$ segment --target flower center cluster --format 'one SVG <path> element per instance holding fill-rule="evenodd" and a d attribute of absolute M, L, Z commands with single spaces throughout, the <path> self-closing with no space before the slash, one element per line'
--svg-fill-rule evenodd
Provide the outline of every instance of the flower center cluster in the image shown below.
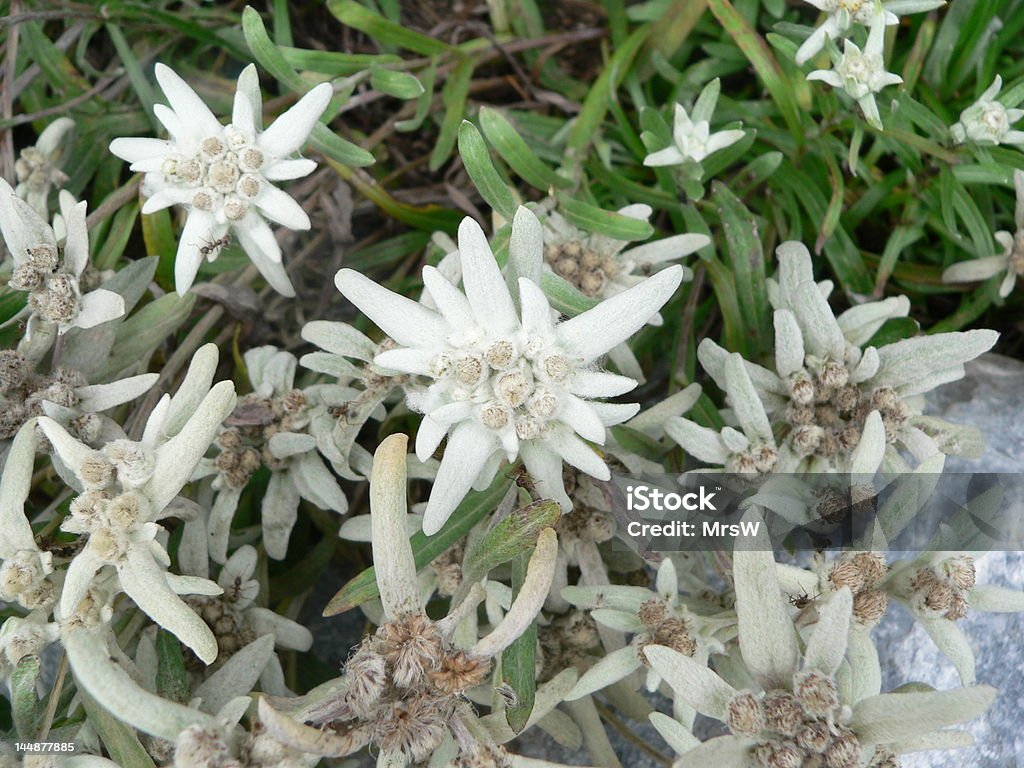
<path fill-rule="evenodd" d="M 988 101 L 979 105 L 981 109 L 978 126 L 982 128 L 982 135 L 975 138 L 986 138 L 996 141 L 1000 141 L 1010 129 L 1009 117 L 1005 106 L 998 101 Z"/>
<path fill-rule="evenodd" d="M 613 256 L 603 254 L 585 247 L 580 241 L 567 241 L 562 243 L 545 245 L 544 252 L 545 261 L 555 273 L 564 279 L 586 296 L 595 297 L 602 295 L 609 281 L 617 275 L 620 269 L 619 264 Z"/>
<path fill-rule="evenodd" d="M 219 652 L 217 658 L 218 663 L 224 662 L 239 650 L 257 639 L 257 633 L 248 623 L 227 592 L 224 596 L 189 596 L 184 599 L 210 628 L 217 641 Z M 207 667 L 191 650 L 185 648 L 186 661 L 192 669 L 203 670 Z"/>
<path fill-rule="evenodd" d="M 12 557 L 5 559 L 0 569 L 0 599 L 9 602 L 17 602 L 30 610 L 48 605 L 55 597 L 54 584 L 47 579 L 40 554 L 32 550 L 20 550 Z"/>
<path fill-rule="evenodd" d="M 601 639 L 595 622 L 588 612 L 576 609 L 572 609 L 564 615 L 555 617 L 549 624 L 539 627 L 538 633 L 541 669 L 538 679 L 543 682 L 549 680 L 566 668 L 572 667 L 582 671 L 593 665 L 602 655 Z"/>
<path fill-rule="evenodd" d="M 887 442 L 893 443 L 910 416 L 909 408 L 891 387 L 879 387 L 867 394 L 850 382 L 847 367 L 834 361 L 826 361 L 818 367 L 816 376 L 804 370 L 796 375 L 788 382 L 792 401 L 787 412 L 787 419 L 791 428 L 789 439 L 795 451 L 804 456 L 815 455 L 826 458 L 850 454 L 859 444 L 866 419 L 872 410 L 879 410 L 885 429 Z"/>
<path fill-rule="evenodd" d="M 926 615 L 943 617 L 950 620 L 959 620 L 966 616 L 969 592 L 974 588 L 976 573 L 973 558 L 965 555 L 944 560 L 935 567 L 921 568 L 915 573 L 910 582 L 912 604 L 918 610 Z"/>
<path fill-rule="evenodd" d="M 302 430 L 308 422 L 306 415 L 308 399 L 303 390 L 293 389 L 284 394 L 268 398 L 253 394 L 243 397 L 233 413 L 225 422 L 226 428 L 222 430 L 216 441 L 220 451 L 216 461 L 219 472 L 229 486 L 236 489 L 244 487 L 255 472 L 264 464 L 272 470 L 285 468 L 286 460 L 276 458 L 269 449 L 269 439 L 278 432 L 288 432 Z"/>
<path fill-rule="evenodd" d="M 27 249 L 27 258 L 15 268 L 8 284 L 12 289 L 29 292 L 29 306 L 36 315 L 54 324 L 69 324 L 78 316 L 81 291 L 78 279 L 60 268 L 60 254 L 57 247 L 44 243 Z"/>
<path fill-rule="evenodd" d="M 645 602 L 640 606 L 638 617 L 646 629 L 639 637 L 637 652 L 641 661 L 646 666 L 650 666 L 642 649 L 649 645 L 665 646 L 691 658 L 697 650 L 697 644 L 691 633 L 687 621 L 674 613 L 663 599 L 653 599 Z"/>
<path fill-rule="evenodd" d="M 75 389 L 88 383 L 79 372 L 69 369 L 59 369 L 55 372 L 45 376 L 35 373 L 25 358 L 14 350 L 0 350 L 0 439 L 12 438 L 26 421 L 43 414 L 42 405 L 43 400 L 68 408 L 74 408 L 80 401 Z M 84 414 L 72 420 L 71 429 L 85 442 L 89 443 L 97 438 L 101 426 L 99 418 L 93 414 Z"/>
<path fill-rule="evenodd" d="M 827 579 L 833 589 L 838 590 L 845 586 L 849 588 L 853 594 L 853 615 L 855 620 L 866 626 L 876 626 L 887 610 L 888 598 L 886 591 L 876 588 L 889 571 L 885 561 L 880 555 L 870 552 L 854 553 L 845 553 L 829 572 Z"/>
<path fill-rule="evenodd" d="M 167 182 L 180 188 L 194 190 L 190 204 L 196 209 L 217 213 L 229 222 L 238 221 L 247 215 L 251 201 L 257 197 L 266 182 L 261 171 L 267 165 L 267 157 L 256 145 L 252 134 L 227 126 L 221 134 L 208 136 L 199 141 L 199 151 L 192 156 L 178 155 L 169 157 L 164 161 L 161 172 Z"/>
<path fill-rule="evenodd" d="M 513 430 L 520 441 L 540 438 L 559 414 L 563 390 L 576 367 L 560 349 L 518 333 L 515 337 L 486 340 L 481 343 L 469 343 L 438 355 L 432 363 L 434 377 L 447 402 L 467 402 L 475 404 L 475 415 L 480 424 L 495 432 Z"/>
<path fill-rule="evenodd" d="M 738 736 L 753 738 L 758 742 L 754 749 L 755 762 L 761 768 L 856 768 L 861 767 L 861 745 L 854 732 L 839 723 L 842 712 L 835 682 L 831 677 L 816 671 L 804 671 L 794 677 L 792 692 L 784 690 L 771 690 L 760 697 L 750 692 L 740 692 L 728 703 L 726 720 L 731 732 Z"/>
<path fill-rule="evenodd" d="M 399 752 L 411 763 L 418 763 L 428 758 L 441 743 L 447 731 L 447 722 L 454 713 L 463 691 L 482 682 L 490 671 L 489 659 L 472 656 L 450 644 L 428 617 L 413 614 L 382 624 L 372 636 L 366 638 L 346 664 L 345 672 L 349 684 L 339 705 L 341 713 L 334 724 L 340 725 L 353 721 L 373 727 L 371 741 L 382 750 Z"/>
<path fill-rule="evenodd" d="M 842 59 L 836 67 L 837 72 L 846 84 L 847 90 L 853 96 L 858 97 L 872 91 L 871 82 L 874 75 L 884 69 L 883 62 L 879 56 L 850 50 L 844 53 Z"/>

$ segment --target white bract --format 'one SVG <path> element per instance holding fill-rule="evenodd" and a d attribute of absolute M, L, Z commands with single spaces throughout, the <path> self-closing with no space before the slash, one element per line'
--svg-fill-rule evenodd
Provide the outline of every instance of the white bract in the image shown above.
<path fill-rule="evenodd" d="M 508 764 L 504 751 L 486 731 L 465 696 L 465 691 L 490 677 L 494 660 L 533 623 L 550 588 L 557 554 L 557 540 L 552 528 L 544 528 L 540 533 L 520 590 L 504 616 L 482 639 L 477 640 L 477 608 L 485 593 L 478 584 L 438 622 L 427 617 L 417 585 L 416 567 L 406 528 L 406 435 L 394 434 L 385 439 L 375 453 L 370 486 L 373 563 L 383 611 L 383 620 L 373 635 L 366 637 L 346 663 L 343 678 L 326 683 L 306 697 L 287 704 L 297 720 L 275 711 L 265 699 L 260 701 L 260 715 L 270 734 L 293 748 L 333 757 L 347 756 L 369 743 L 379 750 L 378 765 L 408 765 L 424 763 L 454 739 L 451 758 L 491 753 L 492 765 Z"/>
<path fill-rule="evenodd" d="M 40 323 L 53 324 L 61 335 L 74 327 L 89 328 L 124 315 L 124 299 L 116 293 L 103 289 L 83 293 L 80 280 L 89 263 L 89 242 L 86 224 L 86 202 L 77 203 L 69 193 L 63 192 L 60 196 L 61 214 L 55 218 L 53 228 L 4 181 L 0 178 L 0 228 L 15 265 L 9 284 L 13 289 L 29 292 L 29 334 Z"/>
<path fill-rule="evenodd" d="M 977 101 L 962 112 L 958 122 L 951 126 L 950 133 L 955 143 L 960 144 L 970 140 L 978 143 L 992 145 L 1004 144 L 1024 145 L 1024 131 L 1015 130 L 1011 127 L 1024 116 L 1024 109 L 1018 108 L 1019 104 L 1005 105 L 997 99 L 1002 86 L 1002 77 L 997 74 L 993 82 L 982 94 Z"/>
<path fill-rule="evenodd" d="M 316 438 L 309 432 L 318 387 L 308 391 L 294 387 L 297 360 L 294 355 L 269 345 L 246 351 L 244 358 L 254 392 L 240 398 L 237 408 L 216 438 L 220 452 L 216 459 L 204 459 L 196 476 L 214 474 L 213 487 L 219 492 L 209 514 L 210 555 L 216 562 L 225 562 L 231 524 L 242 492 L 252 476 L 263 465 L 272 473 L 261 504 L 263 542 L 270 557 L 281 560 L 285 557 L 291 531 L 297 519 L 300 500 L 305 499 L 320 508 L 343 513 L 347 511 L 347 499 L 318 452 Z"/>
<path fill-rule="evenodd" d="M 979 330 L 908 338 L 876 348 L 866 345 L 888 319 L 907 315 L 910 303 L 904 296 L 857 305 L 836 317 L 826 301 L 832 283 L 814 283 L 810 253 L 801 243 L 785 242 L 778 249 L 779 271 L 775 280 L 769 281 L 769 298 L 775 309 L 775 371 L 744 361 L 749 379 L 768 416 L 772 429 L 766 434 L 756 407 L 741 397 L 731 400 L 733 424 L 760 424 L 756 433 L 763 441 L 774 433 L 779 449 L 775 472 L 837 471 L 871 475 L 881 466 L 904 470 L 908 468 L 896 446 L 901 446 L 921 462 L 940 453 L 974 453 L 979 440 L 972 431 L 923 414 L 924 392 L 964 376 L 964 364 L 992 347 L 999 335 L 993 331 Z M 733 356 L 710 339 L 704 339 L 697 350 L 701 364 L 721 389 L 741 391 Z M 673 434 L 698 456 L 712 448 L 697 445 L 703 433 L 688 427 L 688 434 Z M 716 456 L 708 455 L 705 460 L 728 458 L 727 443 Z M 742 446 L 738 436 L 730 436 L 731 441 Z"/>
<path fill-rule="evenodd" d="M 718 768 L 785 768 L 823 764 L 829 768 L 891 767 L 895 754 L 923 749 L 969 745 L 970 734 L 943 730 L 948 726 L 968 721 L 986 711 L 997 691 L 985 686 L 946 691 L 879 694 L 880 678 L 869 680 L 876 670 L 861 668 L 860 659 L 851 657 L 845 666 L 853 605 L 852 593 L 844 586 L 817 605 L 818 621 L 800 642 L 778 582 L 770 544 L 763 532 L 756 540 L 738 539 L 733 558 L 739 652 L 748 673 L 731 684 L 700 662 L 667 647 L 649 646 L 644 650 L 649 661 L 679 697 L 699 713 L 726 723 L 731 733 L 700 743 L 681 724 L 657 714 L 650 719 L 681 754 L 676 766 L 714 766 Z"/>
<path fill-rule="evenodd" d="M 208 664 L 217 656 L 217 643 L 208 627 L 178 595 L 191 593 L 218 594 L 221 588 L 203 579 L 177 576 L 167 571 L 171 561 L 159 537 L 164 533 L 157 520 L 187 513 L 173 502 L 213 440 L 223 419 L 231 412 L 235 400 L 233 383 L 225 381 L 211 387 L 216 360 L 212 367 L 193 371 L 173 399 L 166 394 L 150 415 L 141 440 L 115 439 L 97 451 L 71 436 L 58 422 L 43 416 L 38 423 L 62 463 L 72 472 L 80 494 L 71 501 L 70 514 L 61 525 L 62 530 L 88 536 L 85 546 L 69 564 L 60 598 L 60 614 L 64 621 L 72 621 L 99 572 L 109 565 L 116 571 L 120 588 L 153 620 L 177 636 Z"/>
<path fill-rule="evenodd" d="M 883 56 L 884 42 L 885 18 L 883 14 L 877 14 L 871 23 L 868 39 L 863 51 L 849 39 L 845 40 L 842 54 L 831 70 L 816 70 L 807 75 L 807 80 L 820 80 L 836 88 L 841 88 L 859 104 L 867 121 L 878 130 L 882 125 L 874 95 L 887 86 L 902 83 L 902 78 L 886 70 Z"/>
<path fill-rule="evenodd" d="M 75 122 L 68 117 L 61 117 L 51 123 L 40 133 L 35 145 L 24 148 L 15 163 L 16 185 L 15 190 L 18 196 L 25 201 L 44 218 L 48 216 L 48 199 L 51 188 L 55 185 L 60 186 L 69 178 L 60 168 L 61 163 L 68 153 L 75 132 Z"/>
<path fill-rule="evenodd" d="M 885 25 L 895 25 L 899 23 L 899 16 L 932 10 L 945 4 L 945 0 L 884 0 L 880 3 L 876 0 L 804 0 L 827 15 L 824 20 L 798 49 L 796 56 L 796 63 L 801 66 L 825 47 L 827 40 L 838 40 L 846 35 L 855 24 L 866 26 L 870 25 L 878 9 L 882 11 Z"/>
<path fill-rule="evenodd" d="M 313 160 L 290 157 L 303 145 L 331 99 L 332 89 L 326 82 L 313 88 L 271 125 L 262 131 L 262 98 L 254 64 L 245 68 L 239 77 L 230 124 L 224 127 L 187 83 L 165 65 L 156 64 L 156 77 L 170 105 L 155 105 L 155 113 L 170 135 L 169 140 L 142 138 L 115 138 L 109 151 L 131 163 L 132 170 L 145 173 L 143 192 L 148 198 L 141 211 L 146 215 L 176 204 L 184 206 L 188 215 L 179 243 L 175 264 L 176 291 L 182 295 L 188 291 L 204 258 L 212 261 L 218 256 L 229 233 L 234 235 L 266 280 L 281 294 L 294 297 L 294 291 L 283 267 L 281 250 L 267 220 L 298 230 L 309 229 L 310 219 L 298 203 L 272 183 L 306 176 L 317 167 Z"/>
<path fill-rule="evenodd" d="M 682 105 L 676 104 L 674 110 L 672 137 L 672 145 L 649 154 L 644 158 L 644 165 L 655 167 L 680 165 L 689 161 L 699 163 L 709 155 L 733 144 L 743 138 L 745 131 L 734 129 L 711 133 L 710 124 L 720 91 L 720 81 L 716 78 L 705 86 L 689 114 Z"/>
<path fill-rule="evenodd" d="M 1015 211 L 1015 232 L 999 231 L 994 234 L 994 238 L 1003 248 L 1003 254 L 956 263 L 948 268 L 942 274 L 943 283 L 969 282 L 985 280 L 1003 274 L 998 290 L 1000 298 L 1006 298 L 1013 290 L 1019 277 L 1024 276 L 1024 172 L 1015 168 L 1014 178 L 1017 200 Z"/>
<path fill-rule="evenodd" d="M 407 404 L 425 415 L 417 433 L 416 454 L 422 461 L 430 457 L 447 434 L 449 439 L 424 516 L 424 531 L 429 535 L 438 532 L 469 489 L 489 486 L 503 458 L 522 458 L 543 495 L 559 499 L 565 508 L 571 506 L 562 483 L 562 461 L 603 480 L 610 477 L 607 465 L 586 441 L 603 445 L 608 427 L 633 417 L 640 406 L 599 403 L 596 399 L 624 394 L 636 387 L 636 380 L 597 370 L 596 360 L 644 326 L 681 284 L 682 268 L 674 265 L 572 319 L 559 324 L 539 284 L 543 247 L 540 223 L 530 211 L 520 207 L 513 224 L 509 257 L 511 272 L 507 285 L 481 228 L 467 217 L 459 228 L 459 250 L 465 294 L 432 267 L 424 267 L 423 280 L 439 310 L 435 311 L 382 287 L 352 270 L 341 270 L 336 277 L 337 288 L 391 337 L 398 347 L 377 354 L 374 361 L 382 367 L 423 377 L 424 386 L 407 386 Z"/>

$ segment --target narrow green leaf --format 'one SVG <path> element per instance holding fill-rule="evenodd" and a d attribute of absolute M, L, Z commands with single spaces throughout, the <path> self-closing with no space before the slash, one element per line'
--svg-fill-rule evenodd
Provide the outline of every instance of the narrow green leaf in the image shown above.
<path fill-rule="evenodd" d="M 11 710 L 17 735 L 23 740 L 33 740 L 38 735 L 42 712 L 42 706 L 36 692 L 40 674 L 40 659 L 37 655 L 32 654 L 22 657 L 15 667 L 10 678 Z"/>
<path fill-rule="evenodd" d="M 154 131 L 159 133 L 162 128 L 154 113 L 155 97 L 152 86 L 126 38 L 118 25 L 109 22 L 105 27 L 110 38 L 114 45 L 121 63 L 125 69 L 132 87 L 139 99 Z"/>
<path fill-rule="evenodd" d="M 487 147 L 480 133 L 474 125 L 468 121 L 463 121 L 459 129 L 458 140 L 459 152 L 467 172 L 477 189 L 486 202 L 506 220 L 511 221 L 518 206 L 514 194 L 495 169 Z"/>
<path fill-rule="evenodd" d="M 599 133 L 599 128 L 607 111 L 609 102 L 615 97 L 615 93 L 625 77 L 633 60 L 639 52 L 651 33 L 653 26 L 649 24 L 636 29 L 619 45 L 606 66 L 590 88 L 579 114 L 575 119 L 567 139 L 567 148 L 571 157 L 579 163 L 584 159 L 585 150 Z"/>
<path fill-rule="evenodd" d="M 374 89 L 391 96 L 406 100 L 416 99 L 425 92 L 424 87 L 416 77 L 405 72 L 387 69 L 373 64 L 371 68 L 371 85 Z"/>
<path fill-rule="evenodd" d="M 515 694 L 515 701 L 505 709 L 507 723 L 516 734 L 525 728 L 533 709 L 536 690 L 536 667 L 537 623 L 535 619 L 526 631 L 515 640 L 502 654 L 501 667 L 503 681 Z M 513 561 L 512 574 L 513 597 L 519 593 L 525 579 L 530 552 L 523 552 Z"/>
<path fill-rule="evenodd" d="M 303 95 L 312 85 L 295 72 L 270 37 L 259 12 L 247 5 L 242 14 L 242 29 L 247 44 L 256 60 L 278 80 L 292 90 Z"/>
<path fill-rule="evenodd" d="M 514 172 L 529 184 L 542 191 L 548 191 L 569 186 L 570 182 L 556 173 L 541 160 L 536 155 L 504 115 L 496 109 L 484 107 L 478 112 L 481 127 L 488 140 L 502 158 Z"/>
<path fill-rule="evenodd" d="M 177 243 L 171 220 L 170 209 L 164 209 L 150 214 L 141 216 L 143 237 L 146 248 L 147 255 L 159 257 L 156 278 L 158 285 L 166 291 L 174 291 L 174 266 L 177 248 Z"/>
<path fill-rule="evenodd" d="M 123 255 L 133 231 L 140 209 L 138 202 L 134 201 L 121 208 L 114 214 L 112 223 L 104 238 L 97 242 L 98 248 L 93 260 L 97 268 L 101 270 L 112 269 Z"/>
<path fill-rule="evenodd" d="M 593 298 L 585 295 L 561 277 L 551 272 L 544 271 L 541 277 L 541 286 L 552 307 L 569 317 L 573 317 L 594 307 L 598 302 Z"/>
<path fill-rule="evenodd" d="M 174 636 L 165 630 L 159 628 L 156 637 L 156 647 L 158 666 L 156 679 L 157 693 L 163 697 L 179 703 L 187 703 L 190 696 L 190 687 L 188 681 L 181 644 Z"/>
<path fill-rule="evenodd" d="M 398 46 L 425 56 L 433 56 L 455 50 L 449 45 L 441 41 L 406 28 L 379 15 L 352 0 L 328 0 L 327 9 L 342 23 L 365 33 L 373 39 L 381 43 Z"/>
<path fill-rule="evenodd" d="M 801 126 L 800 113 L 791 78 L 787 76 L 771 52 L 765 41 L 728 0 L 708 0 L 709 8 L 749 61 L 765 85 L 776 104 L 790 132 L 799 144 L 803 142 L 803 130 Z"/>
<path fill-rule="evenodd" d="M 122 372 L 148 359 L 153 350 L 181 325 L 187 318 L 195 302 L 195 294 L 187 294 L 183 298 L 171 292 L 146 305 L 119 326 L 112 354 L 103 367 L 99 377 L 114 378 L 114 374 Z"/>
<path fill-rule="evenodd" d="M 743 325 L 752 344 L 751 351 L 765 351 L 770 344 L 768 327 L 770 312 L 767 296 L 765 259 L 755 219 L 746 206 L 721 183 L 716 181 L 713 185 L 713 200 L 718 206 L 723 230 L 725 234 L 730 267 L 734 277 Z"/>
<path fill-rule="evenodd" d="M 471 492 L 458 507 L 443 528 L 435 535 L 428 537 L 421 531 L 412 536 L 410 542 L 418 569 L 424 567 L 462 537 L 486 515 L 493 511 L 507 490 L 510 480 L 500 472 L 488 489 L 480 492 Z M 345 612 L 379 596 L 374 568 L 370 567 L 349 581 L 329 602 L 322 613 L 325 617 Z"/>
<path fill-rule="evenodd" d="M 294 69 L 314 72 L 330 76 L 350 76 L 361 72 L 374 65 L 384 65 L 402 62 L 399 56 L 384 54 L 355 54 L 327 51 L 303 49 L 284 46 L 277 47 L 288 66 Z"/>
<path fill-rule="evenodd" d="M 500 521 L 468 549 L 462 563 L 465 584 L 476 583 L 493 569 L 532 549 L 541 531 L 547 527 L 553 527 L 561 515 L 559 504 L 551 499 L 543 499 L 515 510 Z"/>
<path fill-rule="evenodd" d="M 646 221 L 634 218 L 615 212 L 607 211 L 563 194 L 557 194 L 558 210 L 570 223 L 586 231 L 604 235 L 618 240 L 631 241 L 641 241 L 650 238 L 654 231 L 652 226 Z"/>
<path fill-rule="evenodd" d="M 441 96 L 445 110 L 439 134 L 428 164 L 429 170 L 437 170 L 448 159 L 457 140 L 460 126 L 464 117 L 470 84 L 473 72 L 473 62 L 466 58 L 458 62 L 442 89 Z"/>
<path fill-rule="evenodd" d="M 412 118 L 395 122 L 395 129 L 399 132 L 406 132 L 418 129 L 429 114 L 433 103 L 434 89 L 436 77 L 437 59 L 433 58 L 426 70 L 421 73 L 421 80 L 423 91 L 418 98 L 416 112 Z"/>
<path fill-rule="evenodd" d="M 153 761 L 133 730 L 114 717 L 84 690 L 80 687 L 78 692 L 89 723 L 100 738 L 111 758 L 121 768 L 155 768 Z"/>

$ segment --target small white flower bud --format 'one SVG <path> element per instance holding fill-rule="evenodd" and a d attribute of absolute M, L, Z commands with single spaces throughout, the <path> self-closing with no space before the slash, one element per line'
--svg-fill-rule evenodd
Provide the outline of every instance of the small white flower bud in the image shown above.
<path fill-rule="evenodd" d="M 558 409 L 559 402 L 557 397 L 551 392 L 544 389 L 540 389 L 533 394 L 529 399 L 527 406 L 530 413 L 537 418 L 542 421 L 548 420 L 554 416 Z"/>
<path fill-rule="evenodd" d="M 238 167 L 234 164 L 226 161 L 220 161 L 210 165 L 207 174 L 207 183 L 217 191 L 223 193 L 228 193 L 233 191 L 240 175 Z"/>
<path fill-rule="evenodd" d="M 212 162 L 222 157 L 227 151 L 227 147 L 224 141 L 218 136 L 209 136 L 200 141 L 200 152 L 203 159 L 207 162 Z"/>
<path fill-rule="evenodd" d="M 483 425 L 491 429 L 498 430 L 505 428 L 509 423 L 511 419 L 511 413 L 509 409 L 500 403 L 492 402 L 485 405 L 480 412 L 480 420 Z"/>
<path fill-rule="evenodd" d="M 766 693 L 762 701 L 762 707 L 764 712 L 766 727 L 771 730 L 781 735 L 789 737 L 795 736 L 803 721 L 803 712 L 795 697 L 787 691 L 775 690 Z"/>
<path fill-rule="evenodd" d="M 739 736 L 756 736 L 764 729 L 765 725 L 764 715 L 759 698 L 751 692 L 741 692 L 732 698 L 727 705 L 726 722 L 731 732 Z"/>
<path fill-rule="evenodd" d="M 223 211 L 227 220 L 232 221 L 238 221 L 245 217 L 248 212 L 248 205 L 238 197 L 231 196 L 227 197 L 223 205 Z"/>
<path fill-rule="evenodd" d="M 43 272 L 52 272 L 58 267 L 58 251 L 54 246 L 44 243 L 28 248 L 27 253 L 28 258 L 27 263 L 36 270 Z"/>
<path fill-rule="evenodd" d="M 197 158 L 190 158 L 190 159 L 178 162 L 176 168 L 176 175 L 178 180 L 187 186 L 193 186 L 197 185 L 201 182 L 204 172 L 204 164 Z"/>
<path fill-rule="evenodd" d="M 794 678 L 794 693 L 798 702 L 806 713 L 814 717 L 826 717 L 834 712 L 839 704 L 838 692 L 835 682 L 829 677 L 817 671 L 810 670 L 797 673 Z"/>
<path fill-rule="evenodd" d="M 101 451 L 92 451 L 83 458 L 78 469 L 77 476 L 87 490 L 101 490 L 110 484 L 114 477 L 115 467 Z"/>
<path fill-rule="evenodd" d="M 530 440 L 539 438 L 542 431 L 541 425 L 536 419 L 531 416 L 525 416 L 517 418 L 515 426 L 517 435 L 520 440 Z"/>
<path fill-rule="evenodd" d="M 202 188 L 193 195 L 192 204 L 196 209 L 209 212 L 213 210 L 219 197 L 215 191 L 209 188 Z"/>
<path fill-rule="evenodd" d="M 476 354 L 470 354 L 459 359 L 455 366 L 455 373 L 458 381 L 468 387 L 474 387 L 481 382 L 484 375 L 484 363 L 482 357 Z"/>
<path fill-rule="evenodd" d="M 253 145 L 244 149 L 238 153 L 238 164 L 242 171 L 246 173 L 256 173 L 264 166 L 265 158 L 262 152 Z"/>
<path fill-rule="evenodd" d="M 567 378 L 570 372 L 570 367 L 568 361 L 561 354 L 553 354 L 546 356 L 542 362 L 543 369 L 545 373 L 552 381 L 561 382 Z"/>
<path fill-rule="evenodd" d="M 8 286 L 14 290 L 25 291 L 31 291 L 42 285 L 44 279 L 44 275 L 28 263 L 23 263 L 15 267 L 8 282 Z"/>
<path fill-rule="evenodd" d="M 485 359 L 490 366 L 497 370 L 503 370 L 509 367 L 516 359 L 516 351 L 514 345 L 508 340 L 501 339 L 490 344 L 485 353 Z"/>
<path fill-rule="evenodd" d="M 261 187 L 261 182 L 259 176 L 252 174 L 244 174 L 239 180 L 236 186 L 236 192 L 242 197 L 249 200 L 253 199 L 259 194 Z"/>
<path fill-rule="evenodd" d="M 524 404 L 532 389 L 531 383 L 523 372 L 518 370 L 513 370 L 500 375 L 495 382 L 494 391 L 497 397 L 511 407 L 516 408 Z"/>

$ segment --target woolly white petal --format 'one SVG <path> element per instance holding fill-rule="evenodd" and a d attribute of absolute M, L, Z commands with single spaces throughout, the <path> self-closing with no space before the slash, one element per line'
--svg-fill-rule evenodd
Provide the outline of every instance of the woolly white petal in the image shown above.
<path fill-rule="evenodd" d="M 486 238 L 480 227 L 473 219 L 465 217 L 460 225 L 458 234 L 460 259 L 466 296 L 479 325 L 496 334 L 507 334 L 519 326 L 511 296 Z"/>
<path fill-rule="evenodd" d="M 261 508 L 263 539 L 268 556 L 276 560 L 284 559 L 287 553 L 288 540 L 297 518 L 300 495 L 288 472 L 280 471 L 272 473 L 263 499 Z"/>
<path fill-rule="evenodd" d="M 306 177 L 316 169 L 317 163 L 311 159 L 300 158 L 294 159 L 278 160 L 262 169 L 263 177 L 269 181 L 278 181 L 291 180 Z"/>
<path fill-rule="evenodd" d="M 78 407 L 84 412 L 97 413 L 132 400 L 138 397 L 150 389 L 160 376 L 155 373 L 147 373 L 119 380 L 108 384 L 88 385 L 76 388 L 75 392 L 79 399 Z"/>
<path fill-rule="evenodd" d="M 68 326 L 62 326 L 62 330 L 72 326 L 87 329 L 120 317 L 125 314 L 124 300 L 121 295 L 105 289 L 97 289 L 82 296 L 79 302 L 79 311 L 73 322 Z"/>
<path fill-rule="evenodd" d="M 602 302 L 595 307 L 557 326 L 556 335 L 566 348 L 586 361 L 593 360 L 627 339 L 646 324 L 649 319 L 665 304 L 679 286 L 683 273 L 681 266 L 674 265 L 661 271 L 639 284 Z"/>
<path fill-rule="evenodd" d="M 214 216 L 206 212 L 194 209 L 189 212 L 179 243 L 175 259 L 175 287 L 178 295 L 183 296 L 188 292 L 203 261 L 203 256 L 200 251 L 204 244 L 215 239 L 214 230 L 217 226 Z"/>
<path fill-rule="evenodd" d="M 303 145 L 330 101 L 333 91 L 329 83 L 322 83 L 309 91 L 293 106 L 279 117 L 261 134 L 257 137 L 257 145 L 275 157 L 284 157 L 296 151 Z"/>
<path fill-rule="evenodd" d="M 359 273 L 349 269 L 342 269 L 336 274 L 335 283 L 339 291 L 380 327 L 384 332 L 402 346 L 430 348 L 443 343 L 449 332 L 448 325 L 441 316 L 416 302 L 382 287 Z"/>
<path fill-rule="evenodd" d="M 370 498 L 373 559 L 378 587 L 385 616 L 393 620 L 410 613 L 421 613 L 422 609 L 416 583 L 416 565 L 406 532 L 407 499 L 406 494 L 406 462 L 407 436 L 394 433 L 382 442 L 375 453 L 370 480 Z"/>
<path fill-rule="evenodd" d="M 473 422 L 462 422 L 452 430 L 424 513 L 423 530 L 426 535 L 431 536 L 440 530 L 470 489 L 477 476 L 496 448 L 496 438 L 492 432 Z"/>
<path fill-rule="evenodd" d="M 171 69 L 162 63 L 156 63 L 155 68 L 156 78 L 170 105 L 183 124 L 194 126 L 197 131 L 207 135 L 219 134 L 223 127 L 206 105 L 190 86 Z"/>
<path fill-rule="evenodd" d="M 307 230 L 311 226 L 309 217 L 297 201 L 288 194 L 271 184 L 263 184 L 253 202 L 267 218 L 292 230 Z"/>

